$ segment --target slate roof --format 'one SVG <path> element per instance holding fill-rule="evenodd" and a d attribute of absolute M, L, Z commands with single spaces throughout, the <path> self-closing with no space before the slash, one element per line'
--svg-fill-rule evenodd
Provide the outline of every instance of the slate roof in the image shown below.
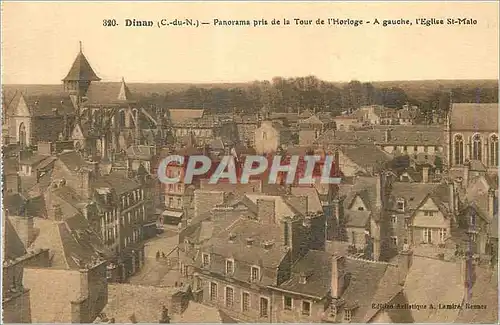
<path fill-rule="evenodd" d="M 231 226 L 210 239 L 204 247 L 204 251 L 211 252 L 224 257 L 233 257 L 235 260 L 258 265 L 265 267 L 274 268 L 278 267 L 287 252 L 284 248 L 281 228 L 278 226 L 265 224 L 252 220 L 242 218 L 233 223 Z M 274 243 L 270 249 L 264 249 L 263 244 L 267 241 L 273 241 Z M 240 274 L 234 274 L 235 278 L 242 277 L 241 281 L 248 281 L 248 275 Z M 277 279 L 263 279 L 263 282 L 272 285 Z M 254 241 L 251 246 L 247 246 L 247 238 L 252 238 Z M 218 273 L 223 272 L 223 268 L 219 269 L 215 269 L 212 271 Z M 230 234 L 236 235 L 230 243 Z M 218 266 L 210 266 L 215 268 Z"/>
<path fill-rule="evenodd" d="M 390 160 L 391 162 L 391 157 L 386 153 L 379 149 L 373 145 L 364 145 L 348 148 L 343 148 L 342 153 L 348 158 L 359 166 L 365 168 L 379 166 L 381 167 L 386 165 Z"/>
<path fill-rule="evenodd" d="M 323 251 L 310 250 L 307 254 L 296 262 L 293 266 L 291 272 L 291 278 L 280 285 L 279 288 L 285 290 L 299 293 L 315 297 L 319 299 L 326 297 L 331 288 L 331 273 L 332 255 Z M 300 283 L 301 274 L 305 274 L 307 277 L 306 284 Z"/>
<path fill-rule="evenodd" d="M 407 209 L 411 210 L 415 210 L 422 202 L 428 195 L 438 188 L 439 184 L 408 183 L 404 182 L 402 183 L 396 182 L 392 185 L 391 198 L 392 198 L 389 203 L 389 208 L 394 207 L 396 202 L 396 199 L 400 197 L 405 199 L 405 204 Z M 443 194 L 441 190 L 435 194 Z"/>
<path fill-rule="evenodd" d="M 460 310 L 459 314 L 455 321 L 456 323 L 498 323 L 498 270 L 480 268 L 476 268 L 476 279 L 471 289 L 471 296 L 467 303 L 481 305 L 486 305 L 486 309 L 464 309 Z"/>
<path fill-rule="evenodd" d="M 291 194 L 295 196 L 307 196 L 308 200 L 307 205 L 308 203 L 308 212 L 323 212 L 323 207 L 322 205 L 317 191 L 316 188 L 298 187 L 292 187 L 291 190 Z"/>
<path fill-rule="evenodd" d="M 115 318 L 115 323 L 130 323 L 129 317 L 134 313 L 138 323 L 158 323 L 161 313 L 162 304 L 168 308 L 172 323 L 223 323 L 223 317 L 218 309 L 190 301 L 186 309 L 181 315 L 173 314 L 170 305 L 172 295 L 179 291 L 179 288 L 170 288 L 124 284 L 108 284 L 108 303 L 103 312 L 109 318 Z"/>
<path fill-rule="evenodd" d="M 369 211 L 356 211 L 348 210 L 344 212 L 346 219 L 345 223 L 346 227 L 362 228 L 364 229 L 367 225 L 368 221 L 369 221 L 371 216 L 371 212 Z"/>
<path fill-rule="evenodd" d="M 61 117 L 65 114 L 69 116 L 74 115 L 75 111 L 75 107 L 72 100 L 68 94 L 57 94 L 53 95 L 45 95 L 33 96 L 23 95 L 19 103 L 24 100 L 32 116 L 44 117 L 45 116 L 61 116 Z"/>
<path fill-rule="evenodd" d="M 358 176 L 353 185 L 343 185 L 339 186 L 339 194 L 345 198 L 343 202 L 344 209 L 349 209 L 355 197 L 358 195 L 362 198 L 363 202 L 366 206 L 369 211 L 373 212 L 377 210 L 376 206 L 377 190 L 377 183 L 380 179 L 377 177 L 366 177 Z"/>
<path fill-rule="evenodd" d="M 114 190 L 117 195 L 121 195 L 141 187 L 141 184 L 132 179 L 129 178 L 125 175 L 116 171 L 106 175 L 102 175 L 95 181 L 94 185 L 97 189 L 98 187 L 105 188 L 109 188 Z"/>
<path fill-rule="evenodd" d="M 9 218 L 2 215 L 2 243 L 3 255 L 5 260 L 18 258 L 26 254 L 26 250 L 24 245 L 17 233 Z"/>
<path fill-rule="evenodd" d="M 8 210 L 8 214 L 10 215 L 21 216 L 25 215 L 27 202 L 26 200 L 21 194 L 17 193 L 12 193 L 10 194 L 4 194 L 3 201 L 3 209 Z"/>
<path fill-rule="evenodd" d="M 40 231 L 38 236 L 30 247 L 30 249 L 35 249 L 39 248 L 44 249 L 48 248 L 51 255 L 52 267 L 66 269 L 79 269 L 84 266 L 110 254 L 103 245 L 99 236 L 91 230 L 87 220 L 81 215 L 75 215 L 60 222 L 39 218 L 35 218 L 35 225 Z"/>
<path fill-rule="evenodd" d="M 71 171 L 76 171 L 80 169 L 85 167 L 86 168 L 89 166 L 87 162 L 82 158 L 80 154 L 75 151 L 65 151 L 58 155 L 58 159 Z"/>
<path fill-rule="evenodd" d="M 170 108 L 172 109 L 168 109 L 170 120 L 175 123 L 182 122 L 187 121 L 185 120 L 201 118 L 204 116 L 204 109 L 176 109 Z"/>
<path fill-rule="evenodd" d="M 126 149 L 127 156 L 129 157 L 129 158 L 141 160 L 151 160 L 154 154 L 154 148 L 150 146 L 140 145 L 133 145 Z"/>
<path fill-rule="evenodd" d="M 448 304 L 455 303 L 461 303 L 464 296 L 464 289 L 460 271 L 460 264 L 415 256 L 414 255 L 412 265 L 406 279 L 403 291 L 406 299 L 411 304 L 423 304 L 436 306 L 440 303 L 444 303 Z M 459 310 L 449 309 L 436 309 L 435 310 L 422 312 L 423 311 L 411 310 L 411 318 L 417 323 L 445 323 L 454 322 L 457 318 Z"/>
<path fill-rule="evenodd" d="M 90 65 L 90 64 L 82 52 L 80 51 L 75 59 L 72 66 L 63 81 L 99 81 L 101 80 L 95 73 Z"/>
<path fill-rule="evenodd" d="M 119 99 L 122 83 L 115 83 L 107 82 L 105 83 L 92 83 L 89 87 L 85 98 L 84 99 L 83 106 L 90 105 L 102 105 L 121 106 L 125 107 L 128 101 Z"/>
<path fill-rule="evenodd" d="M 490 131 L 497 132 L 499 127 L 498 124 L 498 117 L 499 103 L 453 103 L 452 105 L 450 119 L 451 127 L 452 131 L 467 130 Z"/>
<path fill-rule="evenodd" d="M 372 302 L 381 303 L 373 300 L 379 289 L 379 284 L 388 268 L 394 268 L 384 263 L 379 263 L 356 259 L 346 258 L 347 287 L 341 298 L 346 302 L 346 305 L 357 306 L 353 311 L 351 323 L 360 323 L 364 322 L 365 315 L 372 310 Z M 385 301 L 380 302 L 384 303 Z"/>

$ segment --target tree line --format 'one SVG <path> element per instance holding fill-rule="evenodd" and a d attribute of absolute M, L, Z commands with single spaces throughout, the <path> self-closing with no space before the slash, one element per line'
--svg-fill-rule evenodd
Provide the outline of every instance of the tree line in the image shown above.
<path fill-rule="evenodd" d="M 337 115 L 345 111 L 351 111 L 366 105 L 382 105 L 386 107 L 400 109 L 404 104 L 418 105 L 422 121 L 429 121 L 434 114 L 444 116 L 449 108 L 450 98 L 455 102 L 498 102 L 498 84 L 479 89 L 471 87 L 465 87 L 446 89 L 439 87 L 433 91 L 426 92 L 424 97 L 412 98 L 404 89 L 397 87 L 378 87 L 369 82 L 352 81 L 344 84 L 334 83 L 321 80 L 313 76 L 290 78 L 275 77 L 270 81 L 255 81 L 244 86 L 223 88 L 215 86 L 211 88 L 193 86 L 185 90 L 169 91 L 163 94 L 153 94 L 165 107 L 186 108 L 204 108 L 214 113 L 255 113 L 265 108 L 272 112 L 297 112 L 307 109 L 327 112 L 331 112 Z"/>

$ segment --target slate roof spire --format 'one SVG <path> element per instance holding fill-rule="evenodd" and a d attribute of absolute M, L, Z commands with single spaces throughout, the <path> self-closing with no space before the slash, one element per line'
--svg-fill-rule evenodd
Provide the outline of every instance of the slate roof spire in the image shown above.
<path fill-rule="evenodd" d="M 64 81 L 99 81 L 101 80 L 96 74 L 93 70 L 90 64 L 84 55 L 82 49 L 82 41 L 79 42 L 80 48 L 79 53 L 75 59 L 71 68 L 67 75 L 63 80 Z"/>
<path fill-rule="evenodd" d="M 121 101 L 126 101 L 131 100 L 132 96 L 132 95 L 128 87 L 125 82 L 124 78 L 122 77 L 121 85 L 119 93 L 117 99 Z"/>

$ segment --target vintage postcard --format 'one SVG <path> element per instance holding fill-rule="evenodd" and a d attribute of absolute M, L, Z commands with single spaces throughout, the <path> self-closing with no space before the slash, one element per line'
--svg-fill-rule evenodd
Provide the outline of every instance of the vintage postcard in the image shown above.
<path fill-rule="evenodd" d="M 498 323 L 499 2 L 113 2 L 1 2 L 2 112 L 2 321 L 8 323 Z"/>

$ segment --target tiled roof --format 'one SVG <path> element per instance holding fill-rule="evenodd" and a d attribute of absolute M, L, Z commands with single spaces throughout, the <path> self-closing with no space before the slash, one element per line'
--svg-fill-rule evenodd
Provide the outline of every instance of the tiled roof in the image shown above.
<path fill-rule="evenodd" d="M 84 167 L 88 167 L 88 163 L 82 158 L 80 154 L 75 151 L 66 151 L 58 155 L 58 159 L 71 171 L 76 171 Z"/>
<path fill-rule="evenodd" d="M 82 52 L 80 51 L 75 59 L 71 68 L 67 75 L 63 80 L 66 81 L 97 81 L 101 80 L 95 73 L 91 67 L 90 64 Z"/>
<path fill-rule="evenodd" d="M 323 123 L 317 116 L 313 115 L 299 122 L 301 124 L 316 124 L 323 125 Z"/>
<path fill-rule="evenodd" d="M 405 199 L 406 203 L 406 207 L 410 210 L 416 209 L 428 195 L 432 193 L 434 189 L 439 185 L 435 184 L 411 183 L 405 183 L 395 182 L 392 187 L 391 195 L 393 199 L 389 202 L 395 204 L 395 199 L 400 197 Z M 389 204 L 389 208 L 393 205 Z"/>
<path fill-rule="evenodd" d="M 122 83 L 92 83 L 89 87 L 85 98 L 84 99 L 83 106 L 90 105 L 116 105 L 126 107 L 126 101 L 119 99 Z"/>
<path fill-rule="evenodd" d="M 27 202 L 26 200 L 21 194 L 17 193 L 13 193 L 11 194 L 4 194 L 3 201 L 3 209 L 8 210 L 8 215 L 24 216 L 26 211 L 26 206 Z"/>
<path fill-rule="evenodd" d="M 291 190 L 291 194 L 295 196 L 307 196 L 308 200 L 307 205 L 308 203 L 308 212 L 321 212 L 323 211 L 323 207 L 319 198 L 318 192 L 317 192 L 316 188 L 298 187 L 292 187 Z"/>
<path fill-rule="evenodd" d="M 377 210 L 375 205 L 377 196 L 377 183 L 380 179 L 377 177 L 364 177 L 358 176 L 353 185 L 343 185 L 339 186 L 340 194 L 341 196 L 345 196 L 344 203 L 344 209 L 349 209 L 352 203 L 354 198 L 358 195 L 360 196 L 369 211 L 373 212 Z"/>
<path fill-rule="evenodd" d="M 371 212 L 367 211 L 357 211 L 347 210 L 346 212 L 345 210 L 346 223 L 346 227 L 363 228 L 365 228 L 371 216 Z"/>
<path fill-rule="evenodd" d="M 122 80 L 120 87 L 120 90 L 117 97 L 117 100 L 122 101 L 129 101 L 133 99 L 132 96 L 132 94 L 129 89 L 123 77 Z"/>
<path fill-rule="evenodd" d="M 281 220 L 286 217 L 292 217 L 301 213 L 295 209 L 284 197 L 280 196 L 274 196 L 262 194 L 247 194 L 246 196 L 255 204 L 257 204 L 257 200 L 260 199 L 270 201 L 274 201 L 275 205 L 275 220 Z"/>
<path fill-rule="evenodd" d="M 478 104 L 474 103 L 454 103 L 452 106 L 450 119 L 451 129 L 455 131 L 466 130 L 490 131 L 497 132 L 498 130 L 498 117 L 499 103 L 482 103 Z"/>

